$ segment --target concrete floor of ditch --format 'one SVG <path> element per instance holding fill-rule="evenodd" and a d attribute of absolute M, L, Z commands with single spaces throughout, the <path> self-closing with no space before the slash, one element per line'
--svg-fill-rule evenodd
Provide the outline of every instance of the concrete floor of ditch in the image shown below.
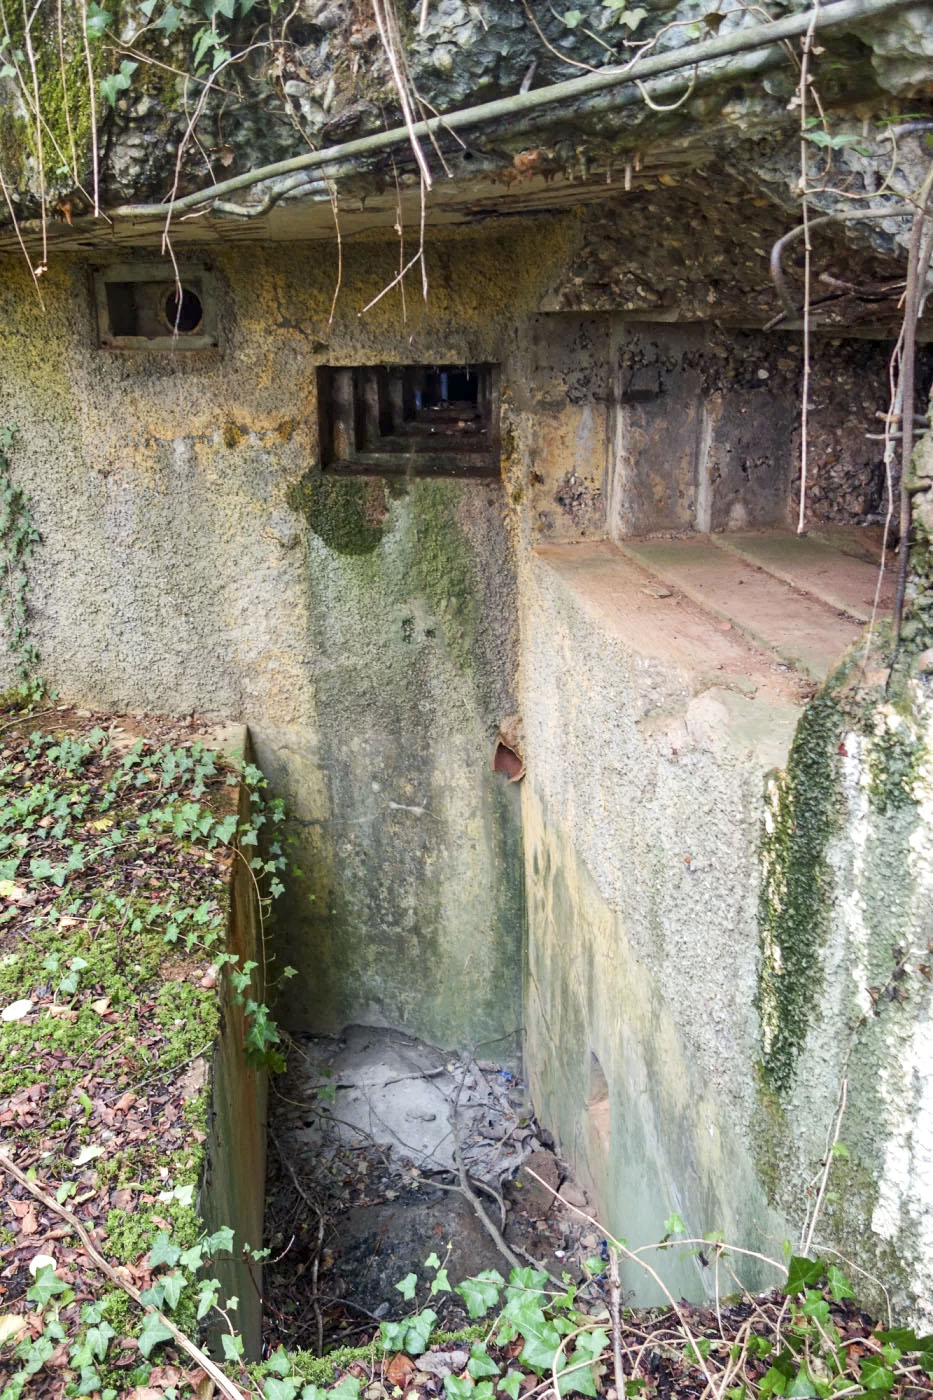
<path fill-rule="evenodd" d="M 403 1317 L 417 1305 L 434 1307 L 441 1327 L 458 1328 L 468 1320 L 458 1294 L 428 1294 L 433 1272 L 424 1262 L 433 1253 L 446 1266 L 451 1284 L 492 1267 L 507 1277 L 510 1266 L 469 1200 L 460 1192 L 454 1142 L 458 1142 L 466 1170 L 488 1215 L 522 1263 L 533 1261 L 558 1276 L 582 1277 L 582 1260 L 601 1250 L 602 1234 L 578 1213 L 588 1208 L 586 1197 L 537 1124 L 522 1081 L 514 1069 L 489 1060 L 455 1055 L 387 1029 L 353 1026 L 340 1037 L 299 1037 L 286 1074 L 272 1085 L 269 1120 L 269 1167 L 266 1214 L 265 1324 L 267 1341 L 314 1349 L 363 1342 L 382 1320 Z M 407 1303 L 394 1285 L 412 1272 L 420 1278 L 416 1301 Z"/>

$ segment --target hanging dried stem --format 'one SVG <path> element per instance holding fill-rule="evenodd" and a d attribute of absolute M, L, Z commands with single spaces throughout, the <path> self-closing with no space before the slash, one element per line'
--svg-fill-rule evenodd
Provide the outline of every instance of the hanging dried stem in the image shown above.
<path fill-rule="evenodd" d="M 62 102 L 69 144 L 73 178 L 76 186 L 81 182 L 78 167 L 77 151 L 70 113 L 69 94 L 65 61 L 62 0 L 57 0 L 57 30 L 59 61 L 60 78 L 62 90 Z"/>
<path fill-rule="evenodd" d="M 95 218 L 100 217 L 100 179 L 97 114 L 93 63 L 88 34 L 86 0 L 79 0 L 79 8 L 84 52 L 88 76 L 88 86 L 90 109 L 92 164 L 93 212 Z"/>
<path fill-rule="evenodd" d="M 903 340 L 901 363 L 902 441 L 900 495 L 900 532 L 898 570 L 893 613 L 895 639 L 899 638 L 907 583 L 911 518 L 910 496 L 907 487 L 913 448 L 914 426 L 916 354 L 916 330 L 923 300 L 922 293 L 930 260 L 931 238 L 924 237 L 928 208 L 933 188 L 933 166 L 931 166 L 920 193 L 915 211 L 909 251 L 902 334 Z"/>
<path fill-rule="evenodd" d="M 391 75 L 398 95 L 412 151 L 420 171 L 423 184 L 430 190 L 432 183 L 432 178 L 424 152 L 415 129 L 416 123 L 408 84 L 403 69 L 403 59 L 399 54 L 396 40 L 397 28 L 393 28 L 388 12 L 392 0 L 373 0 L 373 10 L 380 38 L 389 63 Z"/>
<path fill-rule="evenodd" d="M 801 433 L 799 482 L 800 492 L 797 532 L 802 534 L 805 530 L 809 443 L 808 428 L 810 372 L 810 312 L 812 243 L 809 224 L 808 185 L 807 96 L 810 82 L 809 63 L 819 7 L 818 2 L 814 8 L 810 24 L 801 44 L 802 54 L 798 89 L 800 116 L 800 181 L 802 222 L 805 253 L 804 271 L 803 350 L 800 429 Z"/>

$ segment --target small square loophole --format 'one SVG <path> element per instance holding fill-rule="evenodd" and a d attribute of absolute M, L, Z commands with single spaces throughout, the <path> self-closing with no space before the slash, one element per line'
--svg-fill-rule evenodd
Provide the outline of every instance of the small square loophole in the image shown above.
<path fill-rule="evenodd" d="M 500 472 L 499 425 L 499 366 L 485 363 L 320 367 L 317 373 L 318 409 L 322 467 L 343 472 L 433 476 L 498 477 Z"/>
<path fill-rule="evenodd" d="M 177 279 L 173 268 L 160 264 L 117 264 L 94 270 L 93 279 L 99 346 L 104 349 L 189 351 L 212 348 L 218 345 L 213 277 L 206 264 L 179 264 Z"/>

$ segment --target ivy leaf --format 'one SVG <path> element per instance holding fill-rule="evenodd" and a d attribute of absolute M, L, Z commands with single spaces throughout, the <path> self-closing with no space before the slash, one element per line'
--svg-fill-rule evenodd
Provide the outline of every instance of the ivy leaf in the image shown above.
<path fill-rule="evenodd" d="M 93 38 L 100 38 L 106 31 L 112 20 L 112 15 L 96 3 L 92 3 L 87 6 L 86 21 L 88 35 Z"/>
<path fill-rule="evenodd" d="M 197 1311 L 197 1320 L 202 1320 L 210 1311 L 219 1296 L 220 1284 L 216 1279 L 206 1280 L 199 1282 L 199 1299 Z"/>
<path fill-rule="evenodd" d="M 337 1386 L 326 1393 L 333 1400 L 358 1400 L 361 1387 L 359 1378 L 351 1376 L 345 1376 Z"/>
<path fill-rule="evenodd" d="M 474 1385 L 471 1380 L 464 1378 L 459 1378 L 451 1374 L 444 1376 L 444 1386 L 447 1400 L 473 1400 Z"/>
<path fill-rule="evenodd" d="M 882 1358 L 875 1356 L 869 1356 L 862 1361 L 860 1368 L 860 1379 L 866 1389 L 886 1392 L 893 1388 L 895 1377 L 893 1370 L 888 1366 Z"/>
<path fill-rule="evenodd" d="M 830 1313 L 829 1304 L 818 1290 L 808 1290 L 805 1297 L 805 1301 L 801 1311 L 806 1315 L 813 1318 L 819 1325 L 825 1327 L 830 1323 Z"/>
<path fill-rule="evenodd" d="M 221 1252 L 228 1253 L 233 1250 L 235 1236 L 232 1228 L 228 1226 L 222 1226 L 204 1240 L 204 1248 L 211 1257 Z"/>
<path fill-rule="evenodd" d="M 509 1277 L 509 1285 L 506 1296 L 511 1299 L 517 1296 L 522 1296 L 532 1292 L 543 1293 L 545 1287 L 549 1281 L 549 1277 L 547 1273 L 527 1267 L 512 1268 Z"/>
<path fill-rule="evenodd" d="M 585 16 L 579 9 L 571 9 L 563 13 L 561 17 L 565 25 L 570 29 L 574 29 L 581 23 Z"/>
<path fill-rule="evenodd" d="M 903 1352 L 925 1349 L 922 1342 L 917 1336 L 913 1329 L 905 1328 L 896 1328 L 878 1332 L 877 1337 L 883 1344 L 896 1346 Z"/>
<path fill-rule="evenodd" d="M 81 1369 L 77 1384 L 77 1390 L 73 1393 L 79 1396 L 90 1396 L 101 1389 L 101 1379 L 99 1373 L 93 1365 L 83 1365 Z"/>
<path fill-rule="evenodd" d="M 474 1277 L 466 1279 L 453 1290 L 465 1300 L 470 1318 L 477 1318 L 484 1315 L 499 1302 L 499 1289 L 504 1285 L 504 1280 L 497 1270 L 485 1270 Z"/>
<path fill-rule="evenodd" d="M 181 11 L 173 4 L 168 4 L 156 23 L 155 27 L 162 30 L 169 36 L 173 35 L 180 25 L 181 21 Z"/>
<path fill-rule="evenodd" d="M 437 1274 L 431 1285 L 430 1291 L 432 1296 L 436 1295 L 439 1292 L 452 1292 L 446 1268 L 438 1270 Z"/>
<path fill-rule="evenodd" d="M 418 1280 L 416 1273 L 410 1272 L 406 1277 L 399 1281 L 394 1286 L 402 1295 L 406 1301 L 410 1301 L 415 1295 Z"/>
<path fill-rule="evenodd" d="M 165 1300 L 170 1308 L 175 1309 L 185 1286 L 185 1278 L 181 1273 L 175 1272 L 164 1277 L 161 1281 Z"/>
<path fill-rule="evenodd" d="M 53 1266 L 46 1264 L 37 1270 L 35 1283 L 26 1293 L 27 1299 L 36 1303 L 39 1308 L 44 1308 L 51 1298 L 68 1291 L 68 1286 L 55 1275 Z"/>
<path fill-rule="evenodd" d="M 107 1321 L 103 1321 L 89 1329 L 86 1336 L 86 1342 L 93 1356 L 102 1361 L 105 1357 L 109 1342 L 116 1333 Z"/>
<path fill-rule="evenodd" d="M 266 1400 L 294 1400 L 298 1392 L 297 1384 L 291 1379 L 270 1377 L 265 1380 L 263 1394 Z"/>
<path fill-rule="evenodd" d="M 225 1360 L 231 1363 L 237 1363 L 242 1357 L 244 1345 L 242 1335 L 234 1335 L 224 1332 L 221 1336 L 221 1342 Z"/>
<path fill-rule="evenodd" d="M 211 835 L 224 844 L 228 844 L 236 831 L 237 823 L 237 816 L 234 814 L 226 817 L 215 825 Z"/>
<path fill-rule="evenodd" d="M 822 1261 L 814 1261 L 801 1256 L 793 1255 L 790 1260 L 787 1280 L 783 1287 L 783 1292 L 788 1295 L 796 1294 L 803 1291 L 808 1286 L 818 1284 L 824 1272 L 824 1266 Z"/>
<path fill-rule="evenodd" d="M 101 97 L 111 108 L 115 107 L 119 93 L 129 88 L 132 75 L 138 67 L 138 63 L 128 60 L 121 61 L 119 72 L 101 79 L 99 85 Z"/>
<path fill-rule="evenodd" d="M 830 1265 L 827 1270 L 827 1280 L 833 1299 L 837 1302 L 847 1298 L 855 1298 L 855 1294 L 844 1274 L 836 1265 Z"/>
<path fill-rule="evenodd" d="M 507 1395 L 510 1400 L 518 1400 L 519 1393 L 521 1389 L 522 1377 L 521 1372 L 514 1370 L 509 1372 L 500 1382 L 497 1389 Z"/>
<path fill-rule="evenodd" d="M 405 1350 L 420 1354 L 427 1350 L 430 1334 L 437 1320 L 437 1313 L 430 1309 L 426 1309 L 410 1320 L 407 1333 Z"/>
<path fill-rule="evenodd" d="M 181 1252 L 179 1248 L 173 1244 L 167 1232 L 159 1231 L 149 1253 L 148 1264 L 150 1269 L 154 1269 L 163 1264 L 171 1268 L 178 1262 Z"/>
<path fill-rule="evenodd" d="M 156 1312 L 146 1312 L 143 1327 L 137 1340 L 138 1349 L 147 1360 L 153 1348 L 158 1344 L 165 1341 L 171 1340 L 173 1334 L 160 1320 Z"/>
<path fill-rule="evenodd" d="M 571 1392 L 576 1392 L 594 1399 L 599 1395 L 593 1373 L 592 1364 L 588 1366 L 581 1366 L 577 1369 L 572 1369 L 583 1361 L 590 1360 L 589 1355 L 581 1355 L 579 1350 L 575 1350 L 567 1360 L 565 1374 L 558 1374 L 558 1394 L 563 1396 Z"/>
<path fill-rule="evenodd" d="M 485 1346 L 481 1343 L 474 1343 L 471 1347 L 470 1359 L 467 1368 L 469 1375 L 475 1379 L 491 1376 L 499 1376 L 499 1367 L 488 1355 Z"/>
<path fill-rule="evenodd" d="M 805 1367 L 801 1368 L 783 1394 L 787 1397 L 800 1397 L 805 1400 L 811 1397 L 817 1397 L 819 1392 L 814 1382 L 809 1375 Z"/>
<path fill-rule="evenodd" d="M 432 1252 L 424 1262 L 424 1267 L 437 1270 L 441 1267 L 439 1258 L 436 1252 Z"/>
<path fill-rule="evenodd" d="M 540 1374 L 552 1367 L 560 1345 L 560 1334 L 554 1325 L 546 1319 L 541 1309 L 536 1307 L 526 1311 L 521 1319 L 515 1318 L 524 1338 L 524 1345 L 519 1359 Z"/>
<path fill-rule="evenodd" d="M 268 1357 L 264 1364 L 267 1371 L 279 1377 L 287 1377 L 291 1375 L 292 1367 L 290 1358 L 281 1344 L 276 1351 Z"/>

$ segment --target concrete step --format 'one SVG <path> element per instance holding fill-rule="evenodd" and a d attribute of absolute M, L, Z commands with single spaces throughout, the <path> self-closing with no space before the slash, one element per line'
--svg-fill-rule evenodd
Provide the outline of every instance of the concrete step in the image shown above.
<path fill-rule="evenodd" d="M 822 542 L 842 552 L 875 563 L 880 561 L 884 548 L 884 529 L 880 526 L 863 526 L 832 525 L 809 528 L 806 537 Z"/>
<path fill-rule="evenodd" d="M 792 586 L 782 578 L 752 564 L 730 549 L 720 548 L 708 535 L 679 539 L 621 540 L 618 546 L 625 554 L 743 633 L 749 639 L 816 681 L 823 681 L 862 631 L 862 620 Z"/>
<path fill-rule="evenodd" d="M 849 552 L 841 552 L 826 540 L 788 532 L 770 531 L 715 535 L 710 538 L 718 548 L 731 551 L 747 562 L 761 568 L 795 588 L 820 600 L 835 610 L 843 612 L 863 622 L 871 621 L 879 579 L 879 563 Z M 889 562 L 882 575 L 878 609 L 882 615 L 890 612 L 893 603 L 894 569 Z"/>

